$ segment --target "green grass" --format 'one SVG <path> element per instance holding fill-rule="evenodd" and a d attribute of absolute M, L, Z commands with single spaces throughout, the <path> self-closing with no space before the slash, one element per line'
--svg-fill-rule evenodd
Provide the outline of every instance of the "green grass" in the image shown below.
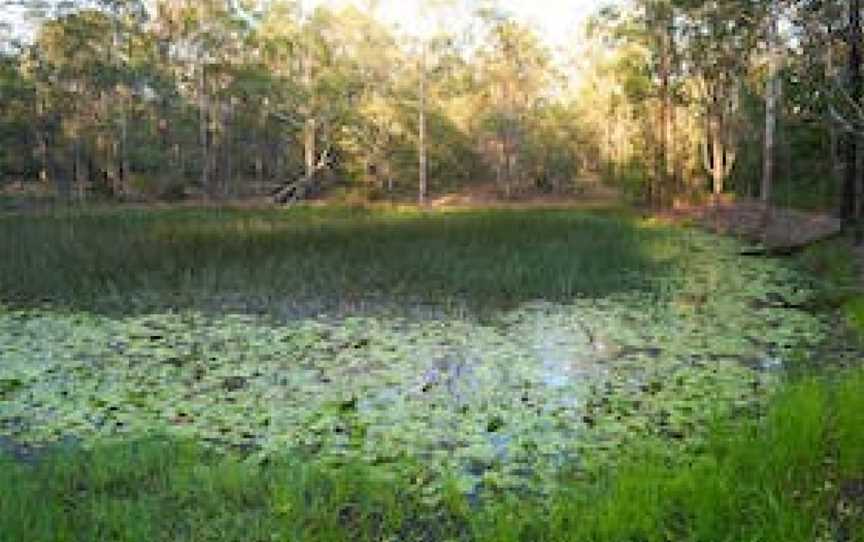
<path fill-rule="evenodd" d="M 839 540 L 864 541 L 864 504 L 855 491 L 864 476 L 864 371 L 857 369 L 819 376 L 807 376 L 785 384 L 760 418 L 718 420 L 697 453 L 685 453 L 662 437 L 644 437 L 617 465 L 568 474 L 551 496 L 499 493 L 469 499 L 448 482 L 434 495 L 424 491 L 428 470 L 421 464 L 324 466 L 310 458 L 290 457 L 260 465 L 169 437 L 99 444 L 89 450 L 50 450 L 29 463 L 0 455 L 0 541 L 149 541 L 531 541 L 651 542 L 658 541 L 812 541 L 829 534 Z M 665 276 L 675 257 L 686 267 L 681 231 L 644 226 L 627 215 L 550 210 L 430 212 L 345 207 L 275 211 L 223 209 L 109 210 L 0 217 L 0 301 L 28 304 L 47 302 L 77 308 L 133 308 L 132 303 L 190 306 L 237 299 L 264 307 L 285 302 L 327 308 L 347 307 L 366 301 L 396 304 L 410 302 L 492 309 L 533 299 L 562 300 L 582 295 L 599 297 L 648 287 L 650 279 Z M 826 292 L 841 292 L 846 303 L 858 277 L 844 247 L 825 243 L 804 254 L 803 264 L 824 278 Z M 846 304 L 852 322 L 864 323 L 864 309 L 854 300 Z"/>
<path fill-rule="evenodd" d="M 569 481 L 561 492 L 547 498 L 520 496 L 490 498 L 473 504 L 453 489 L 436 501 L 425 501 L 413 487 L 423 468 L 412 465 L 386 477 L 373 467 L 349 466 L 339 470 L 323 470 L 310 462 L 286 461 L 261 466 L 241 462 L 231 456 L 211 454 L 192 444 L 153 439 L 132 444 L 105 445 L 88 452 L 58 452 L 29 465 L 8 461 L 0 466 L 0 539 L 38 541 L 130 541 L 304 541 L 453 540 L 502 542 L 581 541 L 811 541 L 841 527 L 851 541 L 864 541 L 861 517 L 847 511 L 864 503 L 851 500 L 845 504 L 846 516 L 838 519 L 831 512 L 849 481 L 864 480 L 864 370 L 846 371 L 834 379 L 811 377 L 786 385 L 760 420 L 719 421 L 703 450 L 695 455 L 671 455 L 662 444 L 641 446 L 614 471 L 598 472 Z"/>
<path fill-rule="evenodd" d="M 488 521 L 500 531 L 495 540 L 511 540 L 662 541 L 669 540 L 720 541 L 724 540 L 813 541 L 824 515 L 826 496 L 820 493 L 821 485 L 828 477 L 823 461 L 829 456 L 825 442 L 829 427 L 827 414 L 829 405 L 824 384 L 814 380 L 788 386 L 778 397 L 764 420 L 733 425 L 719 425 L 705 451 L 695 457 L 669 459 L 661 450 L 639 449 L 638 457 L 620 467 L 591 492 L 577 487 L 568 498 L 559 498 L 551 507 L 552 521 L 547 524 L 531 520 L 531 512 L 515 504 L 501 508 Z M 530 530 L 536 530 L 528 539 L 523 536 Z"/>
<path fill-rule="evenodd" d="M 670 232 L 657 228 L 640 228 L 634 220 L 621 216 L 559 211 L 517 211 L 495 210 L 425 213 L 414 210 L 371 210 L 360 208 L 300 208 L 287 211 L 209 209 L 133 210 L 56 213 L 52 215 L 17 215 L 0 218 L 0 297 L 17 302 L 47 301 L 85 306 L 114 299 L 119 306 L 128 306 L 129 297 L 149 298 L 175 305 L 230 296 L 266 304 L 278 300 L 339 307 L 369 300 L 394 300 L 490 307 L 498 307 L 538 298 L 558 300 L 580 295 L 603 295 L 640 286 L 638 278 L 656 275 L 661 264 L 654 255 L 670 242 Z"/>
<path fill-rule="evenodd" d="M 825 282 L 827 287 L 837 290 L 849 290 L 859 286 L 860 274 L 856 262 L 856 258 L 847 240 L 841 239 L 820 242 L 809 247 L 802 254 L 799 259 L 800 263 L 812 274 L 818 276 Z"/>
<path fill-rule="evenodd" d="M 134 443 L 106 445 L 87 452 L 54 453 L 33 466 L 0 462 L 0 540 L 7 541 L 190 541 L 293 541 L 380 540 L 383 533 L 409 533 L 421 528 L 426 535 L 449 527 L 428 514 L 412 491 L 409 478 L 396 485 L 386 478 L 376 479 L 369 470 L 349 466 L 339 471 L 324 470 L 294 461 L 268 465 L 264 467 L 246 464 L 234 457 L 210 454 L 195 444 L 155 438 Z"/>

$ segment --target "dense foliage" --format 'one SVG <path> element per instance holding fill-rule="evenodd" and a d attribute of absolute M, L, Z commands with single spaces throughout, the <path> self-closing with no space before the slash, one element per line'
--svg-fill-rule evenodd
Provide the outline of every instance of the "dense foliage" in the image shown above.
<path fill-rule="evenodd" d="M 842 182 L 843 119 L 853 120 L 841 67 L 847 64 L 842 29 L 849 27 L 839 4 L 828 2 L 731 0 L 704 2 L 673 0 L 639 0 L 632 9 L 607 10 L 592 20 L 589 47 L 595 54 L 592 107 L 606 119 L 606 135 L 598 150 L 609 166 L 609 176 L 623 178 L 657 204 L 666 204 L 680 195 L 730 191 L 749 196 L 764 196 L 779 204 L 829 208 L 838 206 Z"/>
<path fill-rule="evenodd" d="M 346 183 L 372 197 L 415 192 L 421 137 L 431 186 L 439 192 L 467 182 L 497 177 L 501 190 L 511 193 L 532 182 L 550 190 L 569 188 L 577 171 L 572 139 L 575 123 L 567 101 L 551 95 L 550 81 L 557 76 L 550 52 L 530 27 L 490 11 L 464 23 L 480 27 L 475 36 L 461 37 L 458 25 L 426 34 L 420 42 L 379 21 L 372 10 L 319 8 L 304 13 L 297 2 L 272 2 L 265 12 L 245 11 L 236 3 L 160 1 L 148 7 L 137 1 L 107 1 L 81 4 L 43 18 L 33 43 L 3 51 L 2 80 L 4 101 L 12 106 L 3 110 L 3 181 L 41 179 L 64 195 L 84 199 L 92 191 L 118 198 L 145 196 L 180 197 L 188 193 L 226 197 L 257 193 L 301 176 L 316 177 L 329 188 Z"/>
<path fill-rule="evenodd" d="M 814 0 L 631 0 L 597 8 L 568 49 L 554 50 L 539 30 L 488 1 L 418 0 L 413 34 L 385 21 L 378 2 L 317 2 L 311 11 L 302 0 L 15 0 L 20 42 L 0 42 L 0 540 L 131 540 L 706 541 L 864 541 L 864 380 L 859 329 L 864 323 L 860 258 L 843 239 L 772 246 L 771 227 L 796 222 L 841 224 L 862 238 L 859 136 L 864 130 L 861 0 L 839 3 Z M 284 204 L 324 194 L 331 201 L 282 209 L 239 200 L 264 195 Z M 771 204 L 838 211 L 843 221 L 773 208 Z M 619 193 L 655 208 L 683 205 L 657 213 L 626 207 Z M 111 205 L 192 198 L 189 205 Z M 732 237 L 738 233 L 763 242 L 757 248 Z M 40 197 L 52 208 L 24 208 Z"/>
<path fill-rule="evenodd" d="M 227 197 L 264 193 L 302 178 L 311 182 L 282 191 L 282 200 L 336 190 L 360 191 L 363 197 L 415 197 L 494 180 L 502 195 L 513 196 L 525 190 L 571 191 L 576 179 L 600 174 L 621 184 L 634 196 L 657 205 L 729 191 L 798 206 L 855 210 L 854 171 L 848 158 L 861 126 L 853 12 L 834 3 L 805 0 L 639 1 L 597 11 L 566 52 L 553 51 L 535 29 L 490 4 L 468 16 L 461 2 L 422 2 L 422 20 L 404 26 L 426 26 L 419 38 L 386 23 L 374 6 L 302 10 L 298 1 L 252 2 L 104 0 L 66 3 L 47 14 L 28 1 L 38 29 L 32 41 L 0 49 L 0 91 L 4 104 L 0 126 L 0 182 L 25 181 L 81 200 L 96 192 L 115 198 L 208 196 Z"/>

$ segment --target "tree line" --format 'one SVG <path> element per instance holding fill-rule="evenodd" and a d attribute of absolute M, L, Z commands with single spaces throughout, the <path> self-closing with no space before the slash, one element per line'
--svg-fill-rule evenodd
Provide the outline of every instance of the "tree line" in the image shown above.
<path fill-rule="evenodd" d="M 478 179 L 495 179 L 508 195 L 532 183 L 560 187 L 576 174 L 572 133 L 576 124 L 564 102 L 549 92 L 548 81 L 556 76 L 551 54 L 535 31 L 496 10 L 481 11 L 463 26 L 475 28 L 474 34 L 440 26 L 422 38 L 412 38 L 381 22 L 372 9 L 320 7 L 305 13 L 297 2 L 273 1 L 257 12 L 227 0 L 162 0 L 148 6 L 138 0 L 101 0 L 44 18 L 32 43 L 5 49 L 0 68 L 0 91 L 3 97 L 2 164 L 5 179 L 39 180 L 69 198 L 85 199 L 94 192 L 116 198 L 147 191 L 179 196 L 191 190 L 207 197 L 231 197 L 277 186 L 279 199 L 300 198 L 330 181 L 363 188 L 367 193 L 418 191 L 421 200 L 429 189 L 417 183 L 418 175 L 440 190 Z"/>
<path fill-rule="evenodd" d="M 626 9 L 605 9 L 591 20 L 589 47 L 593 52 L 589 92 L 582 92 L 581 100 L 593 99 L 595 118 L 605 116 L 607 123 L 596 122 L 595 140 L 612 177 L 621 179 L 654 205 L 665 206 L 682 197 L 708 193 L 716 196 L 728 192 L 762 199 L 765 203 L 837 210 L 847 228 L 856 223 L 861 209 L 860 143 L 862 114 L 861 47 L 861 0 L 838 2 L 819 0 L 637 0 Z"/>
<path fill-rule="evenodd" d="M 553 51 L 535 28 L 487 1 L 467 17 L 454 17 L 459 0 L 418 3 L 428 31 L 414 37 L 383 21 L 374 4 L 304 10 L 301 2 L 232 0 L 94 0 L 70 3 L 50 13 L 36 13 L 42 3 L 30 2 L 39 23 L 33 39 L 0 49 L 0 182 L 20 181 L 46 187 L 68 199 L 201 196 L 221 199 L 268 192 L 281 201 L 299 200 L 323 190 L 361 191 L 365 197 L 425 197 L 480 182 L 494 182 L 504 198 L 529 190 L 573 191 L 576 179 L 600 175 L 640 200 L 657 207 L 731 192 L 785 205 L 836 208 L 850 227 L 861 212 L 860 134 L 863 127 L 860 0 L 639 0 L 599 8 L 564 51 Z"/>

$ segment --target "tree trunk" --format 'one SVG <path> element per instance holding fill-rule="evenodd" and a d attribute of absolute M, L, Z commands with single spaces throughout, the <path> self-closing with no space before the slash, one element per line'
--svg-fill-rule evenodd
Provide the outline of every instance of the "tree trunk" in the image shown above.
<path fill-rule="evenodd" d="M 676 195 L 681 195 L 685 190 L 682 158 L 678 142 L 678 136 L 679 132 L 678 123 L 678 107 L 674 102 L 670 114 L 670 118 L 671 166 L 671 173 L 675 189 Z"/>
<path fill-rule="evenodd" d="M 125 194 L 127 190 L 129 170 L 128 149 L 128 122 L 127 111 L 129 100 L 123 97 L 122 102 L 123 104 L 121 116 L 120 162 L 117 179 L 117 185 L 115 191 L 119 194 Z"/>
<path fill-rule="evenodd" d="M 657 185 L 656 204 L 662 207 L 669 187 L 669 114 L 671 106 L 670 84 L 671 70 L 671 63 L 669 41 L 672 37 L 668 22 L 661 33 L 660 42 L 660 99 L 659 124 L 659 151 L 657 169 Z M 662 18 L 665 21 L 667 15 L 664 13 Z"/>
<path fill-rule="evenodd" d="M 667 106 L 666 128 L 667 132 L 666 140 L 667 144 L 667 177 L 671 183 L 673 199 L 683 191 L 682 180 L 679 171 L 679 160 L 677 120 L 678 115 L 676 94 L 670 83 L 671 77 L 675 74 L 680 72 L 680 64 L 678 58 L 678 51 L 675 36 L 676 31 L 674 10 L 671 10 L 667 22 L 667 33 L 669 62 L 668 71 L 666 96 L 668 101 Z"/>
<path fill-rule="evenodd" d="M 82 138 L 81 134 L 82 128 L 81 112 L 79 107 L 76 102 L 73 112 L 74 117 L 73 142 L 73 177 L 74 189 L 79 202 L 83 202 L 85 199 L 84 179 L 82 157 Z M 76 99 L 80 100 L 82 96 L 76 95 Z M 76 92 L 78 88 L 76 85 Z"/>
<path fill-rule="evenodd" d="M 81 147 L 80 128 L 76 128 L 76 132 L 74 136 L 74 149 L 73 176 L 76 188 L 77 196 L 79 202 L 85 202 L 85 177 L 83 173 L 83 168 Z"/>
<path fill-rule="evenodd" d="M 121 93 L 120 97 L 121 109 L 119 150 L 116 141 L 112 146 L 111 168 L 115 170 L 111 176 L 111 189 L 113 197 L 122 196 L 126 191 L 126 183 L 129 166 L 128 161 L 128 118 L 129 101 L 125 93 Z M 112 43 L 114 50 L 119 50 L 121 46 L 119 23 L 119 13 L 115 10 Z M 127 41 L 127 59 L 132 59 L 132 39 Z M 109 50 L 109 65 L 114 65 L 116 60 Z M 164 65 L 169 65 L 164 55 L 162 59 Z M 115 85 L 115 94 L 118 89 Z M 106 170 L 110 167 L 106 165 Z"/>
<path fill-rule="evenodd" d="M 305 172 L 306 176 L 310 177 L 314 174 L 315 162 L 315 120 L 310 118 L 305 121 L 304 132 L 304 150 Z"/>
<path fill-rule="evenodd" d="M 725 151 L 722 139 L 722 132 L 719 119 L 715 118 L 711 120 L 712 144 L 712 163 L 713 189 L 713 193 L 716 197 L 723 193 L 724 189 L 724 161 Z"/>
<path fill-rule="evenodd" d="M 263 184 L 264 178 L 264 162 L 265 158 L 267 133 L 266 128 L 267 124 L 269 100 L 264 97 L 262 104 L 262 109 L 259 118 L 259 129 L 257 135 L 258 140 L 256 147 L 255 170 L 257 189 L 260 189 Z"/>
<path fill-rule="evenodd" d="M 225 165 L 224 180 L 224 188 L 223 195 L 227 198 L 231 196 L 233 192 L 233 135 L 233 127 L 235 112 L 235 106 L 233 97 L 230 97 L 228 103 L 228 112 L 224 130 Z"/>
<path fill-rule="evenodd" d="M 857 162 L 858 150 L 857 136 L 850 132 L 847 137 L 845 158 L 846 164 L 846 173 L 844 182 L 842 215 L 843 230 L 848 232 L 854 229 L 856 237 L 856 242 L 860 240 L 860 231 L 857 226 L 859 210 L 858 199 L 858 166 Z M 861 48 L 862 32 L 860 11 L 861 7 L 861 0 L 850 0 L 849 17 L 849 26 L 847 34 L 848 46 L 849 95 L 856 105 L 860 105 L 862 95 L 861 82 Z"/>
<path fill-rule="evenodd" d="M 47 184 L 49 180 L 48 171 L 49 164 L 48 161 L 48 131 L 45 126 L 44 109 L 43 99 L 39 95 L 38 87 L 35 92 L 36 119 L 38 126 L 37 130 L 38 152 L 40 160 L 40 165 L 39 178 L 40 182 Z"/>
<path fill-rule="evenodd" d="M 419 173 L 418 202 L 420 206 L 425 205 L 426 201 L 428 187 L 427 168 L 426 129 L 426 82 L 427 56 L 426 45 L 424 41 L 422 48 L 420 64 L 419 101 L 419 124 L 418 147 Z"/>
<path fill-rule="evenodd" d="M 201 186 L 205 194 L 209 194 L 210 174 L 209 131 L 209 114 L 208 116 L 209 103 L 206 91 L 206 84 L 205 63 L 200 63 L 199 84 L 199 141 L 201 149 Z"/>
<path fill-rule="evenodd" d="M 609 128 L 610 140 L 609 144 L 611 160 L 611 166 L 609 169 L 610 178 L 617 182 L 620 180 L 622 173 L 621 167 L 624 162 L 624 139 L 625 133 L 622 127 L 626 126 L 626 116 L 622 111 L 622 107 L 619 103 L 614 109 L 607 122 Z"/>
<path fill-rule="evenodd" d="M 770 16 L 768 37 L 769 59 L 769 70 L 766 83 L 765 96 L 765 129 L 763 159 L 763 172 L 761 190 L 761 198 L 766 210 L 766 220 L 771 201 L 775 166 L 775 140 L 777 121 L 777 111 L 780 81 L 779 76 L 778 27 L 778 6 L 776 0 L 772 4 L 772 12 Z"/>
<path fill-rule="evenodd" d="M 307 45 L 307 48 L 303 62 L 303 82 L 308 94 L 309 103 L 306 106 L 306 117 L 304 125 L 304 149 L 305 175 L 307 179 L 311 179 L 315 172 L 315 163 L 316 123 L 313 115 L 312 92 L 312 66 L 311 53 Z"/>
<path fill-rule="evenodd" d="M 842 188 L 842 179 L 839 173 L 840 170 L 839 141 L 838 131 L 835 122 L 828 122 L 829 138 L 829 155 L 828 166 L 830 169 L 830 178 L 832 182 L 830 190 L 834 193 Z M 833 48 L 830 44 L 826 46 L 825 63 L 825 71 L 826 79 L 834 78 L 834 59 Z M 834 34 L 831 25 L 828 25 L 826 33 L 830 36 Z"/>
<path fill-rule="evenodd" d="M 209 153 L 210 162 L 209 167 L 211 188 L 209 195 L 215 197 L 221 197 L 224 186 L 224 123 L 223 106 L 221 98 L 218 94 L 219 89 L 215 89 L 214 96 L 210 96 L 209 101 Z"/>
<path fill-rule="evenodd" d="M 39 176 L 40 182 L 47 184 L 49 182 L 48 167 L 48 137 L 45 133 L 40 134 L 39 143 L 40 169 Z"/>
<path fill-rule="evenodd" d="M 609 100 L 610 105 L 609 114 L 604 125 L 605 137 L 603 137 L 600 147 L 601 157 L 602 164 L 597 165 L 605 169 L 606 178 L 617 182 L 617 170 L 616 166 L 618 155 L 616 132 L 618 128 L 616 113 L 616 105 L 613 98 Z M 602 144 L 605 144 L 605 150 L 602 149 Z"/>

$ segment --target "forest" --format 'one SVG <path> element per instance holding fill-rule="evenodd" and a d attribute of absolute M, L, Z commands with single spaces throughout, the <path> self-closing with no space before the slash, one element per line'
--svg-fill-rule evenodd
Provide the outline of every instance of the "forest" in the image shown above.
<path fill-rule="evenodd" d="M 864 38 L 861 0 L 181 0 L 0 0 L 0 542 L 182 541 L 655 542 L 864 542 Z"/>
<path fill-rule="evenodd" d="M 29 39 L 9 40 L 2 50 L 2 183 L 71 200 L 139 201 L 273 196 L 282 203 L 336 191 L 363 199 L 419 199 L 490 181 L 506 198 L 529 191 L 567 192 L 578 189 L 573 180 L 598 175 L 621 186 L 636 200 L 661 207 L 710 194 L 733 193 L 790 205 L 834 209 L 848 220 L 857 213 L 857 172 L 849 135 L 861 132 L 859 22 L 839 1 L 646 1 L 602 7 L 575 29 L 568 44 L 551 47 L 533 26 L 488 3 L 467 11 L 460 2 L 427 2 L 417 13 L 420 20 L 400 27 L 385 23 L 376 5 L 306 8 L 294 2 L 159 1 L 108 0 L 93 3 L 19 7 L 20 19 L 38 27 Z"/>

